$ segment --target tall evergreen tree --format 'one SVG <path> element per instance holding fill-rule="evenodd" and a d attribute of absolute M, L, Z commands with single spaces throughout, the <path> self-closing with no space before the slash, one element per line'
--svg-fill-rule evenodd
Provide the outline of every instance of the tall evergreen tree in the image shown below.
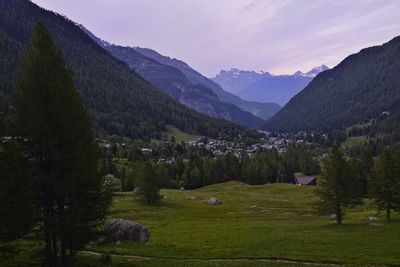
<path fill-rule="evenodd" d="M 0 228 L 0 240 L 12 240 L 23 237 L 27 233 L 39 222 L 39 206 L 35 195 L 32 192 L 38 191 L 38 183 L 32 168 L 32 164 L 27 157 L 25 157 L 17 144 L 17 140 L 13 139 L 0 140 Z"/>
<path fill-rule="evenodd" d="M 159 193 L 160 189 L 159 181 L 158 183 L 157 179 L 157 175 L 154 170 L 153 164 L 149 161 L 144 161 L 135 163 L 135 185 L 137 188 L 136 194 L 144 201 L 149 205 L 153 204 L 160 200 L 161 197 Z"/>
<path fill-rule="evenodd" d="M 368 194 L 368 177 L 374 165 L 373 155 L 372 153 L 372 149 L 371 145 L 366 147 L 365 146 L 358 157 L 358 161 L 360 184 L 362 191 L 363 194 L 366 195 Z"/>
<path fill-rule="evenodd" d="M 379 210 L 385 210 L 387 219 L 389 222 L 392 210 L 400 209 L 400 178 L 399 167 L 396 163 L 395 159 L 392 153 L 387 149 L 385 149 L 380 156 L 379 156 L 371 173 L 369 181 L 369 194 L 374 200 Z"/>
<path fill-rule="evenodd" d="M 70 72 L 67 67 L 60 50 L 55 46 L 51 34 L 41 22 L 34 27 L 34 34 L 22 64 L 22 70 L 16 85 L 15 114 L 16 123 L 15 128 L 15 135 L 19 137 L 24 150 L 28 153 L 38 180 L 40 190 L 31 192 L 41 205 L 40 214 L 40 220 L 45 242 L 46 260 L 46 266 L 55 266 L 61 264 L 65 264 L 75 251 L 81 248 L 97 233 L 99 225 L 106 214 L 111 197 L 102 188 L 102 180 L 98 170 L 99 154 L 89 116 L 82 104 Z"/>
<path fill-rule="evenodd" d="M 318 206 L 319 210 L 323 213 L 334 213 L 336 216 L 336 223 L 341 225 L 344 213 L 343 208 L 357 204 L 361 202 L 361 200 L 357 178 L 354 168 L 346 161 L 338 147 L 334 146 L 330 155 L 323 163 L 321 174 L 318 178 L 316 192 L 320 199 Z"/>
<path fill-rule="evenodd" d="M 6 133 L 6 105 L 0 93 L 0 137 L 4 136 Z"/>

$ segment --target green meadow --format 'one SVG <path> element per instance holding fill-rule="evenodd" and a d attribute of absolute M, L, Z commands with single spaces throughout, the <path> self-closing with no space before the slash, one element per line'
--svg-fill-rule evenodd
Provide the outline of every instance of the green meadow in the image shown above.
<path fill-rule="evenodd" d="M 265 266 L 285 266 L 341 264 L 346 265 L 400 265 L 400 217 L 397 213 L 389 224 L 385 222 L 383 213 L 379 214 L 368 200 L 356 208 L 346 210 L 344 225 L 338 226 L 325 215 L 317 214 L 314 207 L 317 200 L 313 192 L 313 187 L 284 184 L 275 184 L 252 186 L 237 182 L 229 182 L 192 190 L 162 190 L 163 199 L 159 205 L 148 206 L 133 198 L 133 193 L 119 193 L 114 196 L 114 201 L 109 218 L 127 219 L 135 221 L 147 227 L 151 233 L 151 239 L 146 243 L 122 242 L 118 244 L 100 245 L 91 244 L 83 252 L 79 252 L 75 266 L 100 266 L 100 254 L 107 253 L 111 255 L 113 266 L 231 266 L 246 266 L 250 267 Z M 223 201 L 221 205 L 213 206 L 204 203 L 210 197 L 216 197 Z M 378 221 L 369 221 L 368 216 L 379 217 Z M 379 225 L 373 227 L 372 222 Z"/>
<path fill-rule="evenodd" d="M 281 259 L 327 263 L 351 263 L 400 264 L 400 224 L 398 216 L 389 224 L 382 221 L 383 226 L 371 226 L 367 216 L 380 216 L 368 201 L 363 205 L 347 212 L 342 226 L 335 225 L 326 215 L 322 216 L 316 213 L 314 207 L 317 200 L 313 193 L 314 187 L 279 184 L 252 186 L 237 182 L 214 185 L 191 191 L 169 190 L 161 191 L 164 197 L 162 203 L 156 206 L 146 206 L 132 198 L 132 194 L 124 193 L 116 195 L 110 217 L 132 220 L 141 223 L 151 230 L 151 240 L 144 245 L 130 242 L 103 246 L 92 246 L 87 250 L 122 255 L 134 255 L 161 258 L 184 259 Z M 218 197 L 223 203 L 217 206 L 208 205 L 203 202 L 210 197 Z"/>

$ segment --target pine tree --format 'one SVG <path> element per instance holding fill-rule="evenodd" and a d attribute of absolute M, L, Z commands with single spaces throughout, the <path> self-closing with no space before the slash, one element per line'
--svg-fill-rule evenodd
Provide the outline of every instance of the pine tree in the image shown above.
<path fill-rule="evenodd" d="M 357 177 L 354 169 L 344 158 L 338 147 L 334 146 L 330 155 L 323 163 L 321 174 L 318 178 L 316 192 L 320 199 L 318 206 L 320 212 L 325 213 L 332 213 L 336 215 L 336 223 L 341 225 L 344 213 L 343 208 L 354 205 L 361 202 Z"/>
<path fill-rule="evenodd" d="M 8 120 L 7 112 L 8 108 L 7 105 L 1 95 L 1 92 L 0 94 L 0 137 L 2 137 L 6 135 L 7 133 L 7 118 Z"/>
<path fill-rule="evenodd" d="M 144 161 L 135 163 L 135 186 L 137 187 L 136 192 L 137 196 L 144 201 L 149 205 L 155 204 L 161 197 L 159 193 L 160 189 L 159 181 L 158 183 L 157 179 L 157 175 L 154 170 L 153 164 L 149 161 Z"/>
<path fill-rule="evenodd" d="M 15 112 L 15 134 L 22 140 L 23 150 L 28 153 L 36 171 L 40 190 L 31 192 L 41 205 L 40 218 L 45 243 L 46 259 L 46 266 L 54 266 L 60 263 L 65 264 L 75 251 L 83 247 L 97 232 L 99 226 L 106 214 L 110 201 L 110 197 L 103 189 L 101 177 L 98 170 L 99 154 L 89 116 L 82 104 L 71 74 L 67 67 L 60 50 L 55 46 L 51 34 L 41 22 L 34 27 L 34 34 L 22 64 L 22 70 L 16 85 Z"/>
<path fill-rule="evenodd" d="M 17 144 L 17 140 L 13 139 L 8 139 L 0 142 L 0 230 L 0 240 L 12 240 L 23 237 L 39 222 L 39 212 L 40 206 L 32 192 L 38 191 L 38 183 L 31 163 L 27 157 L 25 157 Z"/>
<path fill-rule="evenodd" d="M 400 167 L 396 164 L 395 159 L 391 152 L 386 148 L 378 158 L 372 171 L 369 180 L 369 194 L 374 200 L 379 210 L 386 210 L 386 217 L 388 221 L 390 220 L 391 212 L 396 209 L 400 208 L 400 177 L 398 168 Z"/>

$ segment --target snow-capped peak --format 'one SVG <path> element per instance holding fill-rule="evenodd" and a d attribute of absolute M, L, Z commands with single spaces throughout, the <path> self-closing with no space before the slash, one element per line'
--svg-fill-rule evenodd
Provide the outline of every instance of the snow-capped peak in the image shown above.
<path fill-rule="evenodd" d="M 306 73 L 300 72 L 302 71 L 296 71 L 298 72 L 294 73 L 294 76 L 312 77 L 314 77 L 318 75 L 320 73 L 324 71 L 330 69 L 325 65 L 320 65 L 322 66 L 315 67 L 311 69 L 311 70 Z"/>

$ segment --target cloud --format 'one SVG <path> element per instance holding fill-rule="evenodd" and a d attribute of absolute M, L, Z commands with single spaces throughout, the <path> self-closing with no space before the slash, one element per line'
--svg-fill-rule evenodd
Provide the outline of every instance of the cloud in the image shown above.
<path fill-rule="evenodd" d="M 84 25 L 98 36 L 111 42 L 124 45 L 150 47 L 166 55 L 184 60 L 202 73 L 211 76 L 223 69 L 227 69 L 233 67 L 252 70 L 266 70 L 277 73 L 292 73 L 298 70 L 305 71 L 316 65 L 326 64 L 332 67 L 348 55 L 368 46 L 381 44 L 400 34 L 400 1 L 395 0 L 222 0 L 84 0 L 57 1 L 53 0 L 32 0 L 42 6 L 59 12 Z"/>

